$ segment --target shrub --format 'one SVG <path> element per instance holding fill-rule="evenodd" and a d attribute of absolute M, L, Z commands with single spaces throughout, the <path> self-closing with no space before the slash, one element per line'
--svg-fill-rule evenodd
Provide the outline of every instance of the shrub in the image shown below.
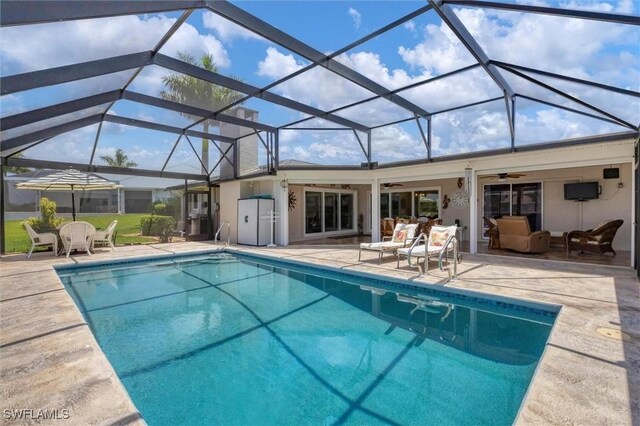
<path fill-rule="evenodd" d="M 36 232 L 41 232 L 57 228 L 64 220 L 63 218 L 55 218 L 57 204 L 45 197 L 40 198 L 40 205 L 41 217 L 31 217 L 26 219 L 22 224 L 24 229 L 24 222 L 28 223 Z"/>
<path fill-rule="evenodd" d="M 153 214 L 158 215 L 163 215 L 165 212 L 167 207 L 166 204 L 165 204 L 161 202 L 156 202 L 153 206 Z"/>
<path fill-rule="evenodd" d="M 168 242 L 170 241 L 174 230 L 175 224 L 173 217 L 169 216 L 153 215 L 146 215 L 141 217 L 140 223 L 142 236 L 159 236 L 161 242 Z"/>

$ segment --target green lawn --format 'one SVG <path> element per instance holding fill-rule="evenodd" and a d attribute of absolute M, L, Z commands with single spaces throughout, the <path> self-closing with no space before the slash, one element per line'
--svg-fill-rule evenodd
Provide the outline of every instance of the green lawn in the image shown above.
<path fill-rule="evenodd" d="M 124 214 L 122 215 L 94 216 L 78 216 L 76 220 L 89 222 L 97 228 L 104 229 L 114 220 L 119 220 L 116 229 L 117 233 L 116 244 L 121 245 L 128 243 L 146 243 L 156 241 L 151 237 L 144 237 L 140 236 L 140 219 L 143 214 Z M 21 224 L 22 220 L 8 220 L 5 222 L 6 236 L 5 244 L 7 253 L 16 252 L 27 252 L 31 246 L 31 242 L 26 231 L 22 228 Z"/>

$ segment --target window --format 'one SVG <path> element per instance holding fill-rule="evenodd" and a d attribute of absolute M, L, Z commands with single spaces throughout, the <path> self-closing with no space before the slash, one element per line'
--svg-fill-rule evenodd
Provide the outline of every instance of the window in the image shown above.
<path fill-rule="evenodd" d="M 306 221 L 305 230 L 306 234 L 322 232 L 321 213 L 322 197 L 322 193 L 318 192 L 305 192 L 305 223 Z"/>
<path fill-rule="evenodd" d="M 427 216 L 434 218 L 439 216 L 439 207 L 440 193 L 439 189 L 419 189 L 421 190 L 382 192 L 380 198 L 380 218 L 391 217 L 401 217 L 405 218 Z"/>
<path fill-rule="evenodd" d="M 431 190 L 429 191 L 415 191 L 414 196 L 415 216 L 418 217 L 424 216 L 427 217 L 439 217 L 438 204 L 439 195 L 437 190 Z"/>
<path fill-rule="evenodd" d="M 305 234 L 313 234 L 317 233 L 345 231 L 354 229 L 355 201 L 356 197 L 353 191 L 327 190 L 329 191 L 305 191 Z"/>
<path fill-rule="evenodd" d="M 324 218 L 325 232 L 335 231 L 339 230 L 338 217 L 338 202 L 339 194 L 333 193 L 324 193 L 324 200 L 325 202 L 324 207 Z"/>
<path fill-rule="evenodd" d="M 346 194 L 344 193 L 340 195 L 340 228 L 344 230 L 346 229 L 353 230 L 353 215 L 354 211 L 353 206 L 353 194 Z"/>

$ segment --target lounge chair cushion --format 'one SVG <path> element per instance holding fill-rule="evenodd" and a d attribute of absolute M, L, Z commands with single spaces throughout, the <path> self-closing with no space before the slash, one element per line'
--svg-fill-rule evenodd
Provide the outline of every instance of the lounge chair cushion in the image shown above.
<path fill-rule="evenodd" d="M 430 245 L 436 247 L 442 247 L 445 243 L 449 236 L 449 232 L 448 231 L 440 232 L 434 231 L 432 230 L 430 234 Z"/>
<path fill-rule="evenodd" d="M 407 230 L 405 229 L 395 230 L 393 236 L 392 241 L 396 243 L 401 243 L 405 241 L 407 237 Z"/>
<path fill-rule="evenodd" d="M 360 249 L 368 250 L 381 251 L 392 251 L 404 247 L 404 242 L 383 241 L 385 242 L 365 243 L 360 243 Z"/>

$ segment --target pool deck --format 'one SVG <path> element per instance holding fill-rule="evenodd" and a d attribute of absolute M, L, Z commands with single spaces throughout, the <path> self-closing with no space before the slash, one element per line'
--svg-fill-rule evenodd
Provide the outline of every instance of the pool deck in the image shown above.
<path fill-rule="evenodd" d="M 466 255 L 458 268 L 459 280 L 447 283 L 444 287 L 468 289 L 489 294 L 563 305 L 544 354 L 517 420 L 517 424 L 601 424 L 640 425 L 640 287 L 633 269 L 480 255 Z M 92 256 L 53 257 L 50 253 L 35 253 L 29 261 L 22 255 L 5 256 L 0 263 L 0 415 L 3 423 L 11 423 L 6 410 L 32 409 L 31 418 L 41 413 L 37 410 L 57 410 L 58 417 L 68 416 L 67 424 L 144 424 L 144 420 L 134 406 L 77 308 L 57 277 L 53 265 L 195 251 L 217 248 L 209 243 L 188 242 L 157 245 L 120 247 L 114 252 L 100 249 Z M 353 247 L 316 245 L 269 249 L 231 248 L 266 255 L 357 271 L 366 272 L 441 285 L 447 274 L 439 271 L 415 280 L 417 270 L 406 267 L 396 270 L 394 258 L 389 255 L 377 266 L 377 254 L 364 252 L 362 262 L 358 262 L 358 251 Z M 623 340 L 602 335 L 598 328 L 606 328 L 624 332 L 628 338 Z M 13 418 L 18 423 L 36 423 L 28 421 Z M 50 419 L 42 424 L 62 422 Z"/>

